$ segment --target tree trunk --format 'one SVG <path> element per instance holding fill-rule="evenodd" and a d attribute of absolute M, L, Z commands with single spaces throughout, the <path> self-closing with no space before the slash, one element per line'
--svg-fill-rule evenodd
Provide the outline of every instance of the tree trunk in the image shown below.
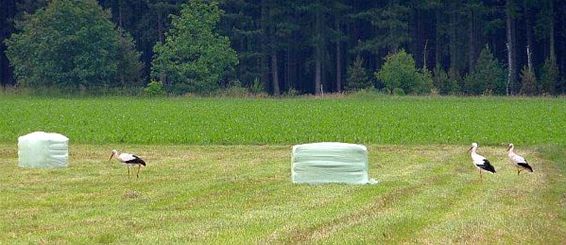
<path fill-rule="evenodd" d="M 8 24 L 8 20 L 14 17 L 16 10 L 16 0 L 6 0 L 8 1 L 3 1 L 2 6 L 0 9 L 0 86 L 4 87 L 12 83 L 12 71 L 9 64 L 9 60 L 7 58 L 5 53 L 6 47 L 3 42 L 13 31 L 13 26 Z"/>
<path fill-rule="evenodd" d="M 163 12 L 161 9 L 157 9 L 158 13 L 157 14 L 157 27 L 159 42 L 163 43 L 164 41 L 164 32 L 162 16 Z M 170 88 L 172 84 L 168 83 L 167 80 L 165 72 L 162 70 L 159 75 L 160 82 L 168 88 Z"/>
<path fill-rule="evenodd" d="M 450 70 L 454 71 L 454 72 L 458 71 L 457 64 L 458 55 L 457 54 L 458 50 L 457 49 L 457 30 L 456 26 L 457 18 L 456 14 L 455 9 L 454 9 L 450 11 L 449 16 L 450 19 L 449 24 L 449 31 L 450 35 L 449 39 L 450 67 L 449 71 Z"/>
<path fill-rule="evenodd" d="M 435 10 L 435 20 L 436 24 L 435 26 L 436 30 L 435 37 L 435 61 L 436 67 L 440 67 L 442 66 L 441 57 L 441 48 L 440 44 L 441 40 L 441 33 L 440 29 L 441 23 L 440 19 L 441 17 L 440 11 L 440 7 Z"/>
<path fill-rule="evenodd" d="M 528 4 L 527 5 L 527 1 L 524 1 L 524 7 L 525 29 L 527 40 L 526 53 L 527 51 L 527 61 L 528 69 L 530 72 L 534 72 L 532 56 L 532 42 L 531 17 Z"/>
<path fill-rule="evenodd" d="M 268 85 L 269 75 L 268 62 L 269 64 L 268 55 L 269 50 L 268 47 L 269 38 L 268 35 L 268 28 L 267 24 L 268 20 L 268 13 L 266 5 L 265 0 L 261 2 L 261 10 L 260 25 L 262 32 L 260 40 L 261 40 L 261 64 L 262 84 Z"/>
<path fill-rule="evenodd" d="M 272 85 L 273 91 L 273 95 L 278 96 L 280 95 L 279 79 L 278 74 L 278 64 L 277 53 L 274 47 L 272 47 L 271 57 Z"/>
<path fill-rule="evenodd" d="M 317 35 L 315 46 L 315 85 L 314 87 L 315 91 L 315 95 L 319 95 L 321 93 L 322 79 L 321 75 L 322 71 L 322 61 L 321 63 L 322 55 L 322 48 L 320 43 L 318 43 L 322 41 L 320 37 L 321 35 L 321 29 L 322 22 L 320 14 L 320 10 L 317 9 L 315 15 L 315 35 Z"/>
<path fill-rule="evenodd" d="M 341 51 L 341 43 L 339 39 L 336 42 L 336 91 L 341 93 L 342 89 L 342 67 L 341 58 L 342 60 Z M 336 26 L 336 31 L 340 33 L 340 25 L 338 17 L 337 17 L 335 22 Z"/>
<path fill-rule="evenodd" d="M 511 86 L 514 85 L 515 80 L 516 68 L 514 53 L 514 48 L 513 30 L 514 24 L 513 17 L 511 11 L 512 5 L 511 0 L 507 0 L 506 5 L 507 10 L 506 11 L 506 37 L 507 41 L 506 46 L 507 46 L 508 64 L 508 72 L 506 88 L 506 94 L 509 95 L 511 94 Z"/>
<path fill-rule="evenodd" d="M 549 6 L 550 22 L 548 23 L 549 25 L 549 43 L 550 47 L 549 48 L 550 52 L 550 56 L 555 57 L 555 47 L 554 28 L 554 15 L 553 0 L 549 0 Z"/>
<path fill-rule="evenodd" d="M 428 40 L 425 40 L 425 42 L 423 50 L 423 71 L 427 70 L 427 48 Z"/>
<path fill-rule="evenodd" d="M 285 52 L 285 62 L 283 68 L 284 66 L 284 85 L 282 88 L 283 91 L 287 91 L 291 85 L 290 84 L 290 73 L 291 66 L 290 68 L 291 52 L 290 43 L 288 43 L 287 48 Z"/>
<path fill-rule="evenodd" d="M 123 29 L 122 11 L 122 0 L 119 0 L 118 3 L 118 11 L 119 27 Z"/>
<path fill-rule="evenodd" d="M 560 82 L 557 93 L 565 93 L 566 91 L 566 40 L 563 39 L 561 43 L 561 53 L 559 56 L 561 60 L 560 64 L 560 68 L 562 79 L 559 79 Z M 561 26 L 566 25 L 566 15 L 562 13 L 561 17 Z M 558 8 L 562 8 L 560 11 L 563 13 L 566 12 L 566 8 L 564 5 Z M 564 28 L 561 30 L 563 37 L 566 36 Z"/>
<path fill-rule="evenodd" d="M 475 47 L 475 21 L 474 17 L 475 18 L 473 10 L 470 10 L 469 23 L 469 69 L 469 73 L 472 73 L 474 71 L 475 63 L 475 52 L 476 54 Z"/>

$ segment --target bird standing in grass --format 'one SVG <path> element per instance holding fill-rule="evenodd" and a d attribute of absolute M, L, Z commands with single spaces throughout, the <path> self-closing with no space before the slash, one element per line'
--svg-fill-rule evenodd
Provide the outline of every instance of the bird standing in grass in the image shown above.
<path fill-rule="evenodd" d="M 119 161 L 126 165 L 128 168 L 128 176 L 130 176 L 130 167 L 133 166 L 138 166 L 138 170 L 136 175 L 138 179 L 139 177 L 139 173 L 142 165 L 146 167 L 146 164 L 144 160 L 137 156 L 129 153 L 120 153 L 116 150 L 112 150 L 112 155 L 111 155 L 109 160 L 110 160 L 114 157 Z"/>
<path fill-rule="evenodd" d="M 478 144 L 473 142 L 471 148 L 467 151 L 470 152 L 471 150 L 471 157 L 473 161 L 474 166 L 479 169 L 480 175 L 480 181 L 482 178 L 482 171 L 488 172 L 491 173 L 496 173 L 496 170 L 486 158 L 476 153 L 477 147 L 478 149 Z"/>
<path fill-rule="evenodd" d="M 533 172 L 533 169 L 523 157 L 519 155 L 514 152 L 514 146 L 511 142 L 508 147 L 508 156 L 510 160 L 517 168 L 518 172 L 518 176 L 522 170 L 526 170 L 530 172 Z"/>

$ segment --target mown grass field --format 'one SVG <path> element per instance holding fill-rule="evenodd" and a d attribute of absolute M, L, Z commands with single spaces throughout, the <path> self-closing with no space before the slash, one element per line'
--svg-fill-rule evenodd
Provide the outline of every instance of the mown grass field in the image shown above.
<path fill-rule="evenodd" d="M 290 180 L 290 146 L 185 146 L 141 145 L 75 145 L 71 147 L 71 164 L 69 168 L 49 170 L 17 168 L 16 149 L 11 145 L 0 145 L 0 188 L 0 243 L 186 243 L 282 243 L 317 242 L 342 244 L 354 242 L 437 243 L 519 243 L 564 244 L 566 240 L 566 205 L 565 150 L 559 147 L 522 147 L 519 152 L 530 158 L 536 172 L 517 176 L 515 169 L 505 161 L 503 147 L 481 147 L 481 153 L 491 158 L 499 173 L 485 176 L 482 183 L 471 163 L 465 146 L 437 145 L 433 146 L 370 145 L 370 176 L 381 181 L 376 185 L 355 186 L 347 185 L 293 185 Z M 128 178 L 126 168 L 107 160 L 111 148 L 135 149 L 150 162 L 142 171 L 140 179 Z"/>
<path fill-rule="evenodd" d="M 494 145 L 512 142 L 516 144 L 566 144 L 566 98 L 505 98 L 497 97 L 475 98 L 405 97 L 379 97 L 356 99 L 254 99 L 182 98 L 157 99 L 121 98 L 92 98 L 58 99 L 19 97 L 0 97 L 0 142 L 15 142 L 18 136 L 37 130 L 54 131 L 68 136 L 73 143 L 92 144 L 123 143 L 146 144 L 290 144 L 318 141 L 337 141 L 370 144 L 468 144 L 475 140 L 481 145 Z"/>
<path fill-rule="evenodd" d="M 63 99 L 0 97 L 0 221 L 0 244 L 27 243 L 245 243 L 465 243 L 478 244 L 497 243 L 566 244 L 566 103 L 564 99 L 484 98 L 433 98 L 395 97 L 319 99 L 142 99 L 99 98 Z M 315 141 L 340 141 L 368 144 L 370 176 L 380 182 L 376 185 L 293 185 L 290 178 L 290 145 Z M 70 137 L 70 167 L 65 169 L 23 169 L 17 167 L 17 136 L 34 130 L 57 131 Z M 108 158 L 112 149 L 137 153 L 149 162 L 139 179 L 127 177 L 127 168 Z M 472 141 L 480 143 L 479 153 L 489 158 L 498 171 L 496 175 L 485 175 L 482 183 L 466 151 Z M 514 142 L 518 152 L 528 158 L 536 172 L 517 175 L 515 169 L 506 161 L 505 143 Z M 133 137 L 124 131 L 134 132 Z"/>

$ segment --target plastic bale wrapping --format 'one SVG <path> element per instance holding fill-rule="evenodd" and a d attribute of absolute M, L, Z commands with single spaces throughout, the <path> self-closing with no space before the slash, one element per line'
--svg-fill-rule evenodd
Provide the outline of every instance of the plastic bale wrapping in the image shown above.
<path fill-rule="evenodd" d="M 368 155 L 367 148 L 363 145 L 340 143 L 325 143 L 316 143 L 297 145 L 293 146 L 292 153 L 292 179 L 293 183 L 304 183 L 313 184 L 334 183 L 359 184 L 376 184 L 375 180 L 368 178 Z"/>
<path fill-rule="evenodd" d="M 68 167 L 68 143 L 69 139 L 63 135 L 55 133 L 34 132 L 18 138 L 18 153 L 19 161 L 18 166 L 28 168 L 49 168 Z"/>

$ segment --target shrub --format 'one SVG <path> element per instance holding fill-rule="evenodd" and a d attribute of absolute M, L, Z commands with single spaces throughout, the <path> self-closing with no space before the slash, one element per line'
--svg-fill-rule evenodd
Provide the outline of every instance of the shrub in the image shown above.
<path fill-rule="evenodd" d="M 403 91 L 403 93 L 410 94 L 420 94 L 429 93 L 432 86 L 432 79 L 429 72 L 422 72 L 416 69 L 414 60 L 412 56 L 401 49 L 398 53 L 389 54 L 385 59 L 385 62 L 379 71 L 375 73 L 375 77 L 383 82 L 387 91 L 396 92 Z"/>
<path fill-rule="evenodd" d="M 151 80 L 151 81 L 144 89 L 144 93 L 147 95 L 151 96 L 155 96 L 164 95 L 165 93 L 165 91 L 163 85 L 160 81 L 155 80 Z"/>
<path fill-rule="evenodd" d="M 359 91 L 354 91 L 347 94 L 348 97 L 354 98 L 373 99 L 386 95 L 386 93 L 380 91 L 373 87 L 370 87 L 370 88 L 358 90 Z"/>
<path fill-rule="evenodd" d="M 440 67 L 437 66 L 434 70 L 433 80 L 433 84 L 436 89 L 438 90 L 440 94 L 445 95 L 451 95 L 458 94 L 460 91 L 460 87 L 458 83 L 458 80 L 450 78 L 446 72 Z"/>
<path fill-rule="evenodd" d="M 293 87 L 290 87 L 284 94 L 283 96 L 288 97 L 295 97 L 299 95 L 301 93 Z"/>
<path fill-rule="evenodd" d="M 266 91 L 265 90 L 263 83 L 259 80 L 261 79 L 255 78 L 253 82 L 250 87 L 250 92 L 254 94 L 260 94 Z"/>

